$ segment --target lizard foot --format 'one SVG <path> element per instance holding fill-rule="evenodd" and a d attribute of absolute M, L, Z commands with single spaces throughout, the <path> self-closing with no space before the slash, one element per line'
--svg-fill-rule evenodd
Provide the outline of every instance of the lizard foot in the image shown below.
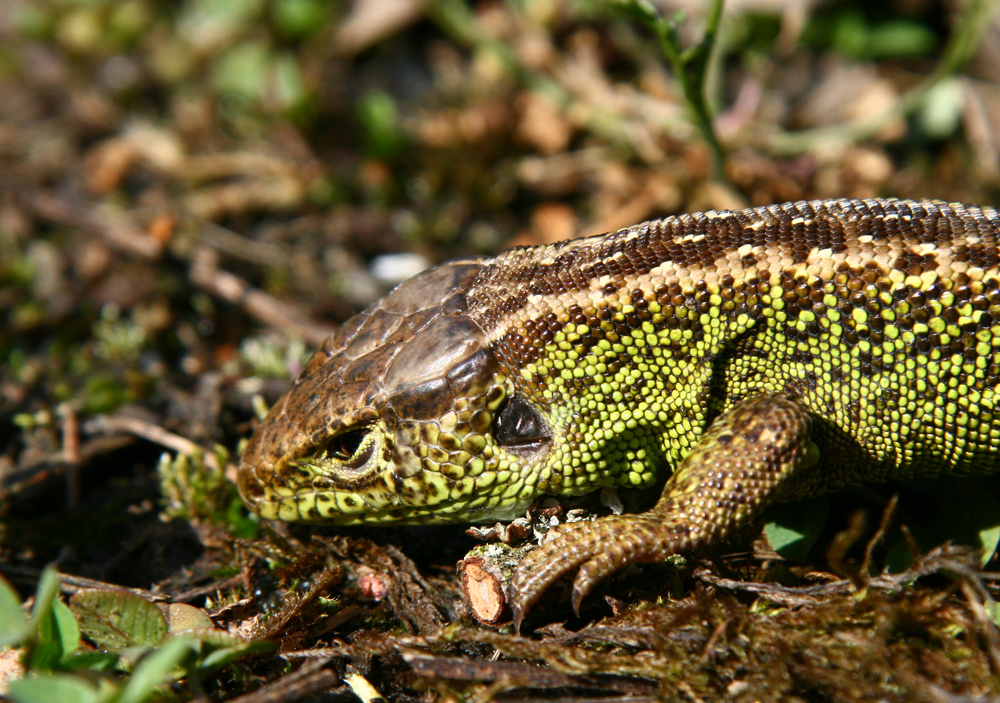
<path fill-rule="evenodd" d="M 582 600 L 598 582 L 629 563 L 662 561 L 672 554 L 687 550 L 692 545 L 687 531 L 684 527 L 671 527 L 662 515 L 647 514 L 612 516 L 592 521 L 572 523 L 554 528 L 547 542 L 531 553 L 518 565 L 511 587 L 511 602 L 515 628 L 519 630 L 524 616 L 559 578 L 577 568 L 572 593 L 573 610 L 578 614 Z"/>
<path fill-rule="evenodd" d="M 629 563 L 661 561 L 673 554 L 692 551 L 718 542 L 752 521 L 799 476 L 800 489 L 818 483 L 817 475 L 807 471 L 818 462 L 818 450 L 813 453 L 809 439 L 811 419 L 807 411 L 792 397 L 779 393 L 748 398 L 717 419 L 664 485 L 664 493 L 654 508 L 640 515 L 609 516 L 592 522 L 572 523 L 555 528 L 552 538 L 525 558 L 517 567 L 510 591 L 515 625 L 519 626 L 525 614 L 557 579 L 577 568 L 571 597 L 576 613 L 583 598 L 598 581 Z"/>

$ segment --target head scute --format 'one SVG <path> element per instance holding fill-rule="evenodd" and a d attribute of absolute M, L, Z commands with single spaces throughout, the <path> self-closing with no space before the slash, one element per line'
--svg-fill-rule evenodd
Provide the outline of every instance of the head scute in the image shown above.
<path fill-rule="evenodd" d="M 488 342 L 481 330 L 469 318 L 461 316 L 449 317 L 438 315 L 412 336 L 400 344 L 399 349 L 386 369 L 383 379 L 383 385 L 390 392 L 444 377 L 449 371 L 470 358 Z"/>

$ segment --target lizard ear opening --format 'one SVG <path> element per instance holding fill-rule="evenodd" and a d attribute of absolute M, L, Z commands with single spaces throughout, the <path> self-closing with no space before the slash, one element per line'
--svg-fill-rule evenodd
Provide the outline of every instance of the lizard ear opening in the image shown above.
<path fill-rule="evenodd" d="M 515 396 L 505 403 L 495 419 L 493 433 L 495 441 L 502 447 L 513 450 L 535 450 L 551 443 L 551 432 L 538 410 L 522 398 Z"/>

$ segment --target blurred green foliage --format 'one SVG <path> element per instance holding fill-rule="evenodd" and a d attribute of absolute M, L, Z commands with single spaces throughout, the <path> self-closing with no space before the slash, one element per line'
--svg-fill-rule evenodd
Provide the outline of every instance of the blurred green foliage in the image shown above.
<path fill-rule="evenodd" d="M 91 62 L 132 51 L 143 59 L 136 79 L 155 81 L 162 89 L 212 89 L 220 100 L 232 101 L 260 114 L 281 114 L 293 119 L 306 117 L 320 87 L 318 75 L 306 75 L 298 49 L 305 43 L 321 39 L 331 28 L 340 4 L 314 0 L 186 0 L 179 2 L 160 0 L 45 0 L 19 3 L 14 16 L 16 30 L 23 38 L 43 41 Z"/>
<path fill-rule="evenodd" d="M 871 5 L 860 7 L 850 4 L 833 4 L 812 15 L 803 32 L 802 42 L 808 46 L 824 49 L 828 48 L 845 56 L 859 60 L 873 60 L 929 56 L 939 48 L 941 42 L 938 36 L 921 18 L 880 17 L 877 7 Z"/>
<path fill-rule="evenodd" d="M 357 110 L 359 122 L 363 131 L 365 153 L 374 158 L 390 159 L 396 156 L 405 148 L 407 141 L 406 137 L 400 126 L 397 104 L 391 95 L 383 91 L 375 90 L 365 94 L 359 102 Z"/>

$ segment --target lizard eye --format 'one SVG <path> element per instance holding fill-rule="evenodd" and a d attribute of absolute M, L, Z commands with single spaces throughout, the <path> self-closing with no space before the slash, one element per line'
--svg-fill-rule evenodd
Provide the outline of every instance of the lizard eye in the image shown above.
<path fill-rule="evenodd" d="M 330 441 L 327 447 L 329 455 L 339 461 L 356 465 L 364 463 L 371 450 L 372 442 L 364 442 L 369 433 L 367 429 L 356 429 L 335 436 Z"/>
<path fill-rule="evenodd" d="M 551 440 L 550 434 L 544 420 L 538 411 L 526 401 L 518 397 L 512 397 L 500 411 L 495 421 L 493 434 L 497 443 L 502 446 L 514 448 L 528 448 L 532 445 L 547 443 Z"/>

